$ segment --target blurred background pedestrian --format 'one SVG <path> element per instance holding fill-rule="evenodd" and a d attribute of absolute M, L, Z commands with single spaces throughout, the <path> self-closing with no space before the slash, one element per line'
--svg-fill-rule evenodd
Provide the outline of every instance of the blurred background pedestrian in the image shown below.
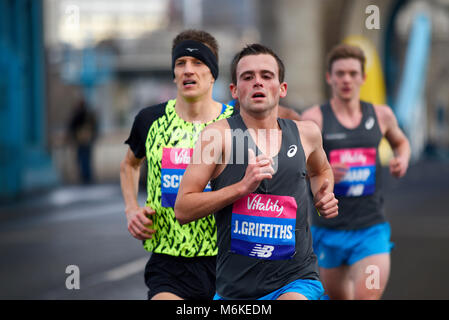
<path fill-rule="evenodd" d="M 80 181 L 84 184 L 91 184 L 94 180 L 94 174 L 92 164 L 92 151 L 94 143 L 97 137 L 97 119 L 95 114 L 86 104 L 85 100 L 81 99 L 75 106 L 68 125 L 68 136 L 70 143 L 72 143 L 76 150 L 76 160 L 78 167 Z"/>

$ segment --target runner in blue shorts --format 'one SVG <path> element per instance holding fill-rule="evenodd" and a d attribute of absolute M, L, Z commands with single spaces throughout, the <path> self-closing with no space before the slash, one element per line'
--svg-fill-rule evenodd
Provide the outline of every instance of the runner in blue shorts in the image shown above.
<path fill-rule="evenodd" d="M 386 222 L 369 227 L 355 230 L 341 230 L 312 226 L 311 229 L 314 241 L 313 246 L 314 250 L 317 254 L 320 267 L 329 269 L 338 267 L 342 265 L 352 265 L 361 260 L 372 255 L 389 253 L 393 247 L 393 243 L 390 242 L 390 224 Z"/>
<path fill-rule="evenodd" d="M 332 99 L 321 106 L 315 106 L 302 113 L 302 120 L 314 120 L 321 129 L 323 137 L 323 146 L 333 170 L 335 182 L 334 193 L 339 202 L 339 215 L 334 219 L 327 220 L 317 215 L 312 216 L 313 247 L 317 255 L 320 268 L 320 276 L 326 291 L 331 299 L 380 299 L 387 283 L 390 270 L 390 251 L 392 247 L 390 240 L 390 228 L 384 216 L 380 163 L 378 149 L 381 140 L 384 136 L 392 147 L 395 157 L 389 162 L 390 172 L 395 177 L 399 178 L 406 174 L 410 157 L 410 148 L 408 140 L 399 127 L 391 109 L 385 105 L 373 105 L 360 100 L 360 88 L 366 78 L 364 71 L 366 57 L 360 48 L 347 45 L 338 45 L 328 55 L 328 67 L 326 78 L 332 90 Z"/>
<path fill-rule="evenodd" d="M 295 293 L 301 294 L 308 300 L 319 300 L 323 297 L 324 291 L 322 284 L 319 280 L 305 279 L 306 280 L 298 279 L 264 296 L 257 299 L 258 300 L 278 300 L 282 295 L 290 292 Z M 214 300 L 226 300 L 215 293 Z"/>
<path fill-rule="evenodd" d="M 202 131 L 193 153 L 192 159 L 181 182 L 175 206 L 176 218 L 182 225 L 206 216 L 210 212 L 215 212 L 218 248 L 216 280 L 216 299 L 235 300 L 280 299 L 296 300 L 319 299 L 324 292 L 319 277 L 317 260 L 313 250 L 308 218 L 317 208 L 323 217 L 332 218 L 338 215 L 337 201 L 333 193 L 333 174 L 322 146 L 320 129 L 312 122 L 278 118 L 279 99 L 287 95 L 287 83 L 283 81 L 285 68 L 280 58 L 269 48 L 259 44 L 252 44 L 244 48 L 234 58 L 231 67 L 232 82 L 230 86 L 232 96 L 240 101 L 240 114 L 210 125 Z M 314 206 L 310 202 L 309 194 L 311 190 L 317 201 Z M 210 180 L 212 192 L 202 192 Z M 306 172 L 310 178 L 309 187 Z"/>

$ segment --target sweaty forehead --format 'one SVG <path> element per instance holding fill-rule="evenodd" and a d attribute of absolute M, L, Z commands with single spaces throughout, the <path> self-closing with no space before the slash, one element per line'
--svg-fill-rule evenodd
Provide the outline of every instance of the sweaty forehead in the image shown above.
<path fill-rule="evenodd" d="M 257 55 L 249 55 L 242 58 L 238 63 L 236 71 L 237 71 L 237 76 L 241 75 L 241 74 L 249 72 L 253 73 L 262 72 L 266 71 L 271 72 L 276 75 L 278 74 L 278 68 L 277 63 L 274 57 L 270 55 L 266 54 L 259 54 Z"/>

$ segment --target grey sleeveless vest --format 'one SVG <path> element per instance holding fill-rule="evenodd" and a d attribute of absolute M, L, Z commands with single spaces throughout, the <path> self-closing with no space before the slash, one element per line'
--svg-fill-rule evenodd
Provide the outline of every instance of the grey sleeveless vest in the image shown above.
<path fill-rule="evenodd" d="M 339 214 L 336 218 L 328 219 L 314 215 L 312 217 L 313 226 L 347 230 L 359 229 L 371 226 L 375 224 L 385 222 L 383 210 L 383 198 L 381 188 L 381 170 L 378 149 L 382 136 L 373 105 L 365 102 L 360 101 L 363 115 L 359 126 L 353 129 L 347 129 L 341 125 L 333 112 L 329 102 L 321 106 L 321 110 L 323 117 L 322 133 L 323 137 L 323 147 L 330 163 L 345 162 L 350 168 L 344 179 L 334 187 L 334 193 L 339 201 Z"/>
<path fill-rule="evenodd" d="M 271 180 L 263 180 L 259 187 L 255 192 L 240 199 L 216 213 L 218 249 L 216 282 L 218 295 L 226 299 L 256 299 L 276 290 L 289 283 L 298 279 L 308 279 L 319 280 L 316 258 L 312 248 L 312 240 L 307 218 L 314 210 L 310 200 L 310 192 L 306 180 L 305 156 L 296 124 L 292 120 L 278 119 L 278 123 L 282 131 L 282 144 L 278 155 L 274 158 L 276 171 Z M 231 160 L 220 175 L 210 183 L 213 191 L 236 183 L 244 177 L 248 162 L 248 146 L 256 151 L 256 157 L 260 152 L 247 130 L 246 125 L 239 114 L 227 120 L 232 130 L 232 145 Z"/>

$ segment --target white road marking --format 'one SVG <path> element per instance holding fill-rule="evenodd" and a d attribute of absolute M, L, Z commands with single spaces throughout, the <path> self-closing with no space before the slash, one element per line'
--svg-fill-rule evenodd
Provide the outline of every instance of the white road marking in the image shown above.
<path fill-rule="evenodd" d="M 104 279 L 106 281 L 118 281 L 138 273 L 143 272 L 143 271 L 148 260 L 148 257 L 143 257 L 141 258 L 130 262 L 108 271 L 100 275 L 100 279 Z"/>

